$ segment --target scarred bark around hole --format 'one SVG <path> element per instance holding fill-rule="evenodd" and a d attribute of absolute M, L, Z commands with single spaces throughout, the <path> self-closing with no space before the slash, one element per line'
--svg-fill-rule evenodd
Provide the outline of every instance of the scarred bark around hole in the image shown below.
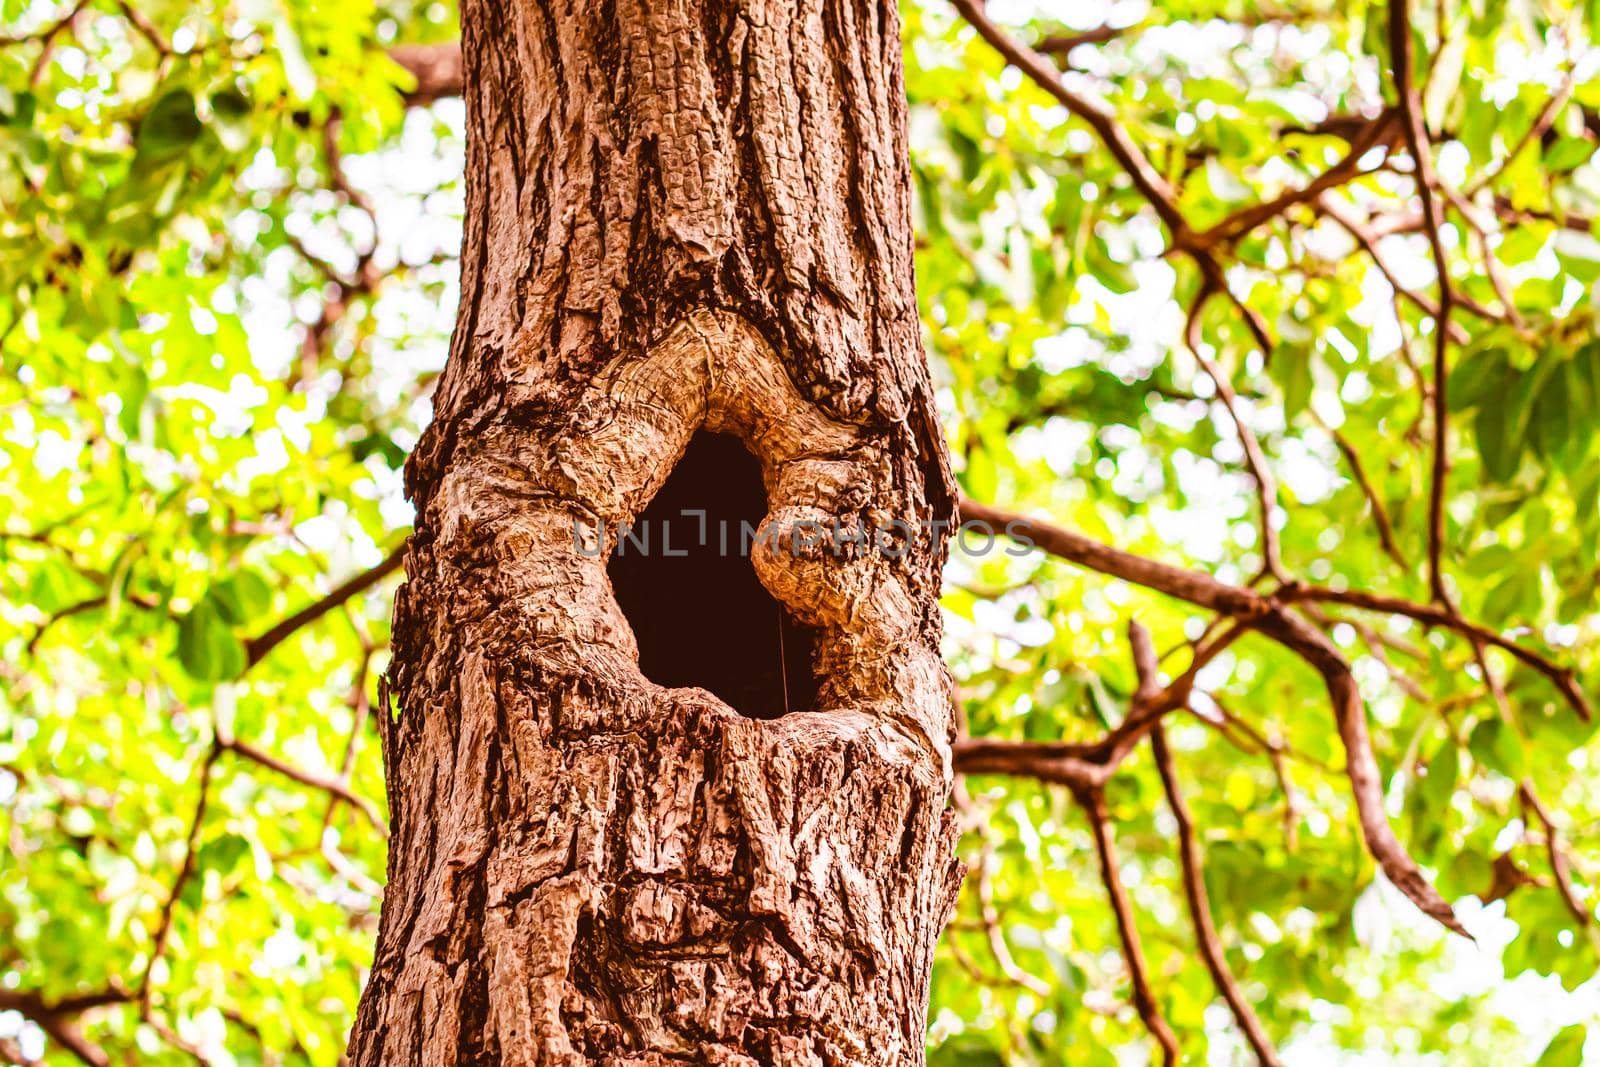
<path fill-rule="evenodd" d="M 462 6 L 468 128 L 468 211 L 460 317 L 434 420 L 407 469 L 418 520 L 397 605 L 385 755 L 394 834 L 378 952 L 351 1043 L 355 1064 L 920 1064 L 931 953 L 960 881 L 949 814 L 951 689 L 938 655 L 937 592 L 944 537 L 928 532 L 954 509 L 915 316 L 898 29 L 892 5 L 695 2 L 582 5 L 466 0 Z M 574 546 L 574 528 L 611 528 L 638 515 L 698 430 L 737 434 L 761 463 L 769 507 L 752 562 L 766 588 L 817 635 L 818 710 L 758 722 L 699 689 L 662 689 L 644 678 L 602 559 Z M 795 550 L 784 535 L 807 523 L 917 531 L 899 552 Z"/>

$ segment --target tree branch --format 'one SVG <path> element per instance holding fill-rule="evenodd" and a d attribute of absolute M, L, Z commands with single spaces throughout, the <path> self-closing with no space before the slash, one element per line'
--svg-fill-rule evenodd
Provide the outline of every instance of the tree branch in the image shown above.
<path fill-rule="evenodd" d="M 1593 918 L 1578 896 L 1572 881 L 1570 867 L 1565 853 L 1561 846 L 1560 836 L 1553 820 L 1534 789 L 1531 780 L 1526 779 L 1519 785 L 1519 794 L 1526 809 L 1532 813 L 1543 826 L 1546 854 L 1558 889 L 1566 906 L 1580 927 L 1590 927 L 1593 923 Z"/>
<path fill-rule="evenodd" d="M 312 603 L 246 642 L 247 671 L 257 665 L 281 643 L 301 628 L 315 621 L 360 593 L 364 592 L 401 567 L 405 557 L 406 545 L 404 541 L 387 555 L 380 563 L 340 584 L 319 600 Z"/>
<path fill-rule="evenodd" d="M 1354 239 L 1398 296 L 1407 300 L 1436 321 L 1440 321 L 1439 307 L 1421 294 L 1403 286 L 1377 247 L 1380 236 L 1353 215 L 1332 196 L 1324 196 L 1318 199 L 1317 207 L 1323 214 L 1332 219 Z M 1501 321 L 1503 317 L 1472 301 L 1462 301 L 1463 308 L 1491 321 Z M 1452 322 L 1446 325 L 1453 340 L 1463 344 L 1469 339 L 1465 329 Z"/>
<path fill-rule="evenodd" d="M 1397 117 L 1393 111 L 1386 110 L 1380 117 L 1364 125 L 1345 156 L 1303 187 L 1287 191 L 1272 199 L 1254 204 L 1235 212 L 1193 238 L 1195 247 L 1207 249 L 1238 239 L 1257 227 L 1281 215 L 1291 207 L 1318 199 L 1327 191 L 1361 176 L 1359 161 L 1392 131 Z"/>
<path fill-rule="evenodd" d="M 138 1001 L 142 1014 L 148 1014 L 152 990 L 151 975 L 156 964 L 166 953 L 178 902 L 187 883 L 195 871 L 200 836 L 209 801 L 211 771 L 225 747 L 218 738 L 212 744 L 201 766 L 198 797 L 187 837 L 184 858 L 164 904 L 152 944 L 151 953 L 138 986 Z"/>
<path fill-rule="evenodd" d="M 1511 166 L 1526 148 L 1535 141 L 1542 139 L 1570 98 L 1575 86 L 1573 74 L 1570 68 L 1566 73 L 1559 88 L 1552 95 L 1529 128 L 1502 160 L 1488 168 L 1461 192 L 1468 201 Z"/>
<path fill-rule="evenodd" d="M 1079 789 L 1075 794 L 1089 821 L 1094 838 L 1103 882 L 1111 902 L 1133 990 L 1133 1003 L 1146 1028 L 1161 1047 L 1163 1064 L 1168 1067 L 1177 1062 L 1179 1047 L 1177 1039 L 1161 1013 L 1151 990 L 1141 942 L 1128 896 L 1120 878 L 1119 861 L 1110 827 L 1102 788 Z"/>
<path fill-rule="evenodd" d="M 460 95 L 463 87 L 463 65 L 459 42 L 446 42 L 437 44 L 397 46 L 389 50 L 389 57 L 412 75 L 416 83 L 415 88 L 405 93 L 403 98 L 406 106 L 428 106 L 440 99 Z"/>
<path fill-rule="evenodd" d="M 134 996 L 125 990 L 115 987 L 93 993 L 66 997 L 56 1001 L 47 1001 L 37 991 L 0 988 L 0 1010 L 13 1010 L 26 1017 L 41 1029 L 48 1038 L 88 1067 L 108 1067 L 110 1061 L 104 1050 L 83 1036 L 78 1025 L 77 1016 L 92 1008 L 131 1001 Z"/>
<path fill-rule="evenodd" d="M 1358 453 L 1345 436 L 1337 430 L 1329 429 L 1330 435 L 1348 464 L 1357 483 L 1372 510 L 1381 545 L 1386 554 L 1404 571 L 1408 569 L 1408 565 L 1396 542 L 1391 521 L 1386 508 L 1366 473 Z"/>
<path fill-rule="evenodd" d="M 1214 384 L 1217 393 L 1233 422 L 1257 491 L 1263 551 L 1263 573 L 1281 581 L 1286 579 L 1281 557 L 1279 535 L 1275 524 L 1277 492 L 1275 480 L 1255 433 L 1244 418 L 1235 392 L 1227 375 L 1201 352 L 1200 319 L 1205 306 L 1214 290 L 1209 283 L 1203 283 L 1189 311 L 1185 329 L 1185 342 L 1193 357 Z"/>
<path fill-rule="evenodd" d="M 1113 27 L 1109 25 L 1103 25 L 1080 33 L 1052 35 L 1042 38 L 1034 46 L 1036 51 L 1042 54 L 1065 58 L 1069 52 L 1082 45 L 1105 44 L 1124 35 L 1133 27 Z"/>
<path fill-rule="evenodd" d="M 1444 497 L 1449 465 L 1447 450 L 1448 422 L 1447 394 L 1449 322 L 1455 298 L 1442 238 L 1443 212 L 1433 192 L 1437 184 L 1421 101 L 1413 80 L 1413 44 L 1409 15 L 1409 0 L 1391 0 L 1389 7 L 1389 41 L 1394 80 L 1408 148 L 1414 164 L 1417 190 L 1436 271 L 1439 291 L 1434 360 L 1433 417 L 1434 444 L 1429 507 L 1429 581 L 1432 598 L 1444 604 L 1452 603 L 1443 579 Z"/>
<path fill-rule="evenodd" d="M 1279 599 L 1232 587 L 1200 574 L 1146 560 L 1036 520 L 1028 520 L 963 500 L 960 505 L 963 521 L 984 521 L 1012 536 L 1024 534 L 1038 546 L 1060 557 L 1229 615 L 1297 654 L 1323 677 L 1346 756 L 1346 771 L 1367 848 L 1392 883 L 1426 914 L 1453 931 L 1469 937 L 1445 901 L 1427 881 L 1394 833 L 1384 812 L 1382 783 L 1367 731 L 1365 711 L 1351 670 L 1327 637 L 1304 620 L 1288 611 Z"/>
<path fill-rule="evenodd" d="M 1407 617 L 1430 626 L 1438 626 L 1500 649 L 1549 679 L 1578 715 L 1587 722 L 1591 717 L 1591 711 L 1571 669 L 1560 667 L 1537 653 L 1499 634 L 1466 620 L 1453 610 L 1410 602 L 1399 598 L 1355 590 L 1337 590 L 1325 587 L 1300 584 L 1283 588 L 1276 595 L 1287 601 L 1306 600 L 1341 604 L 1359 609 Z"/>
<path fill-rule="evenodd" d="M 249 743 L 232 737 L 221 737 L 218 743 L 221 748 L 241 756 L 307 787 L 328 793 L 360 811 L 386 840 L 390 834 L 382 816 L 372 802 L 354 792 L 344 783 L 336 779 L 301 769 Z"/>
<path fill-rule="evenodd" d="M 1247 1040 L 1264 1067 L 1279 1067 L 1281 1060 L 1228 967 L 1213 920 L 1204 879 L 1204 861 L 1197 841 L 1192 817 L 1182 794 L 1171 755 L 1161 725 L 1156 725 L 1151 734 L 1152 750 L 1170 809 L 1178 826 L 1179 849 L 1186 898 L 1198 946 L 1218 992 L 1228 1005 Z"/>
<path fill-rule="evenodd" d="M 991 21 L 977 0 L 952 0 L 953 6 L 987 43 L 1075 116 L 1089 125 L 1173 235 L 1175 243 L 1182 243 L 1191 233 L 1178 207 L 1176 193 L 1129 136 L 1104 102 L 1080 96 L 1067 88 L 1054 68 L 1037 52 L 1017 42 Z"/>

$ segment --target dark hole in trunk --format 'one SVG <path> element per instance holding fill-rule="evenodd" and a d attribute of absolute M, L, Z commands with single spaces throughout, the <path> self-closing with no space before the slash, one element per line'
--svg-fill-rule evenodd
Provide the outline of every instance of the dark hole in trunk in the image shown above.
<path fill-rule="evenodd" d="M 608 570 L 616 597 L 638 640 L 641 673 L 660 686 L 706 688 L 745 716 L 766 719 L 815 706 L 817 686 L 811 667 L 814 631 L 798 623 L 761 584 L 748 557 L 751 543 L 767 508 L 759 463 L 735 436 L 698 433 L 654 499 L 628 531 L 608 531 L 612 551 Z"/>

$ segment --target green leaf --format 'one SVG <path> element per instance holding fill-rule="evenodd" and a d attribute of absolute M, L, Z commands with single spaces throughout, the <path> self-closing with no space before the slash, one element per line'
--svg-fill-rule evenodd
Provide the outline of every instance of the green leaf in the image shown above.
<path fill-rule="evenodd" d="M 197 864 L 200 870 L 214 870 L 225 875 L 231 873 L 240 861 L 252 853 L 252 847 L 249 841 L 239 834 L 230 832 L 221 835 L 203 846 L 197 855 Z"/>
<path fill-rule="evenodd" d="M 239 89 L 229 87 L 211 94 L 210 101 L 213 113 L 218 117 L 227 121 L 235 121 L 247 118 L 251 111 L 250 101 Z"/>
<path fill-rule="evenodd" d="M 1447 396 L 1449 408 L 1454 413 L 1470 411 L 1497 395 L 1503 395 L 1512 372 L 1507 352 L 1503 348 L 1491 347 L 1472 352 L 1459 361 L 1450 371 L 1447 382 Z"/>
<path fill-rule="evenodd" d="M 252 626 L 259 624 L 263 615 L 271 605 L 272 589 L 261 576 L 252 570 L 241 569 L 219 582 L 213 584 L 208 594 L 225 620 L 233 625 Z"/>
<path fill-rule="evenodd" d="M 177 88 L 163 94 L 145 115 L 138 128 L 138 145 L 141 156 L 164 157 L 177 153 L 195 142 L 203 131 L 203 127 L 197 115 L 193 96 L 185 89 Z"/>
<path fill-rule="evenodd" d="M 3 125 L 19 128 L 25 128 L 31 126 L 37 113 L 37 97 L 30 91 L 22 91 L 13 93 L 8 90 L 0 90 L 0 115 L 4 116 Z"/>
<path fill-rule="evenodd" d="M 1311 350 L 1301 345 L 1279 345 L 1274 353 L 1268 372 L 1283 391 L 1285 416 L 1290 419 L 1306 409 L 1312 395 L 1314 381 Z"/>
<path fill-rule="evenodd" d="M 1483 721 L 1474 730 L 1469 739 L 1468 749 L 1478 763 L 1515 781 L 1522 780 L 1527 770 L 1526 756 L 1522 740 L 1517 732 L 1499 719 L 1495 718 Z"/>
<path fill-rule="evenodd" d="M 928 1067 L 1006 1067 L 1007 1060 L 990 1045 L 971 1038 L 958 1038 L 943 1044 L 934 1049 L 927 1058 Z"/>
<path fill-rule="evenodd" d="M 1510 397 L 1502 395 L 1500 399 L 1487 403 L 1478 413 L 1474 421 L 1476 443 L 1486 474 L 1491 481 L 1502 483 L 1508 481 L 1515 475 L 1520 464 L 1523 441 L 1517 416 Z"/>
<path fill-rule="evenodd" d="M 1572 170 L 1586 162 L 1595 151 L 1596 145 L 1585 137 L 1561 137 L 1544 154 L 1544 165 L 1550 171 L 1559 173 Z"/>
<path fill-rule="evenodd" d="M 1552 459 L 1564 453 L 1574 429 L 1573 398 L 1568 376 L 1563 365 L 1563 373 L 1549 375 L 1545 380 L 1531 411 L 1529 436 L 1536 453 L 1543 458 Z"/>
<path fill-rule="evenodd" d="M 246 664 L 246 654 L 243 644 L 231 629 L 223 612 L 214 598 L 208 596 L 200 601 L 178 624 L 178 656 L 183 667 L 195 678 L 204 681 L 220 681 L 230 679 L 242 672 Z"/>
<path fill-rule="evenodd" d="M 1582 1067 L 1584 1060 L 1584 1049 L 1588 1035 L 1586 1026 L 1582 1024 L 1574 1024 L 1559 1031 L 1552 1039 L 1536 1062 L 1536 1067 Z"/>

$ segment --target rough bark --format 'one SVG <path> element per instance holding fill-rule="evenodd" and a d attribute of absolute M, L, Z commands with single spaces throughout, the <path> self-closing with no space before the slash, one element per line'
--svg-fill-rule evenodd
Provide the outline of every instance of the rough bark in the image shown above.
<path fill-rule="evenodd" d="M 467 215 L 460 315 L 433 422 L 407 467 L 418 518 L 397 603 L 384 739 L 393 835 L 382 930 L 350 1048 L 354 1064 L 920 1064 L 931 954 L 959 883 L 950 813 L 951 684 L 938 656 L 937 593 L 944 538 L 926 530 L 955 512 L 914 307 L 900 44 L 894 5 L 870 0 L 621 0 L 594 5 L 525 0 L 463 0 L 463 57 L 468 122 Z M 616 604 L 603 559 L 574 545 L 574 529 L 614 529 L 644 508 L 698 429 L 737 434 L 761 463 L 768 506 L 752 561 L 767 590 L 816 634 L 817 707 L 761 721 L 774 709 L 731 708 L 703 689 L 662 689 L 640 674 L 634 637 Z M 812 522 L 860 530 L 919 531 L 885 551 L 789 536 Z"/>

